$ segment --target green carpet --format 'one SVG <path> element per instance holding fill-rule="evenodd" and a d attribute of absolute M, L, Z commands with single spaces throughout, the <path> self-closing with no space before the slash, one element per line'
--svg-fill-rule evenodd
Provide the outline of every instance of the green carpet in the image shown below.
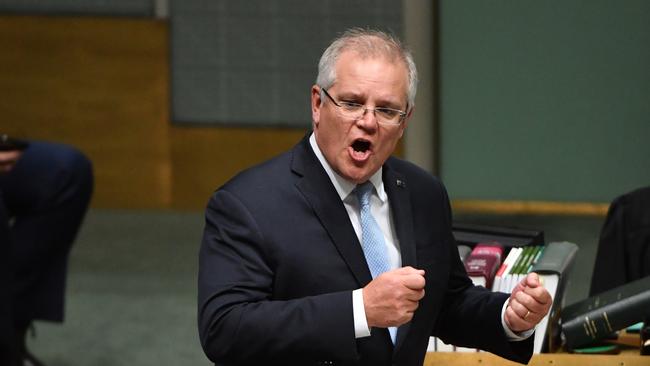
<path fill-rule="evenodd" d="M 30 347 L 36 355 L 50 366 L 197 365 L 210 365 L 199 345 L 196 323 L 196 282 L 197 254 L 203 226 L 202 213 L 145 212 L 90 210 L 71 254 L 66 307 L 66 321 L 62 324 L 36 323 L 37 336 L 29 340 Z"/>

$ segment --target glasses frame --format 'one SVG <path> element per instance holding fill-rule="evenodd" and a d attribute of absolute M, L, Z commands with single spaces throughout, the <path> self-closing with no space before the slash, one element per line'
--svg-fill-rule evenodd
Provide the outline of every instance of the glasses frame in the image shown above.
<path fill-rule="evenodd" d="M 385 125 L 396 126 L 400 125 L 403 121 L 407 114 L 407 112 L 400 110 L 392 108 L 386 107 L 381 107 L 367 108 L 363 105 L 358 103 L 348 102 L 346 103 L 352 106 L 358 106 L 363 109 L 363 113 L 359 117 L 355 118 L 355 121 L 362 119 L 367 111 L 372 111 L 374 116 L 378 123 Z M 377 116 L 377 111 L 386 110 L 397 112 L 399 116 L 395 123 L 391 122 L 381 121 Z M 332 97 L 324 87 L 319 87 L 323 92 L 341 112 L 341 114 L 346 114 L 343 111 L 343 106 Z M 350 117 L 349 115 L 344 117 Z"/>

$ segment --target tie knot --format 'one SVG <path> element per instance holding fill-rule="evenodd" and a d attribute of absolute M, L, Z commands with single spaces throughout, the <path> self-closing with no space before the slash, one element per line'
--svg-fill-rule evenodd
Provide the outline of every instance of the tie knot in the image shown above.
<path fill-rule="evenodd" d="M 369 205 L 370 198 L 372 191 L 373 187 L 372 182 L 368 181 L 364 183 L 357 186 L 355 191 L 360 204 L 363 207 Z"/>

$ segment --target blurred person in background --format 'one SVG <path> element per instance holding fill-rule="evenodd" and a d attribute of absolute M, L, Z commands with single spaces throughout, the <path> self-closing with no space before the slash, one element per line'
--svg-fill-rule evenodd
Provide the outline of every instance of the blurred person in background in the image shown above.
<path fill-rule="evenodd" d="M 73 147 L 61 144 L 11 139 L 5 135 L 0 135 L 0 297 L 0 366 L 44 365 L 26 348 L 26 335 L 34 320 L 62 322 L 64 315 L 64 297 L 68 255 L 88 207 L 93 188 L 92 164 L 82 153 Z"/>

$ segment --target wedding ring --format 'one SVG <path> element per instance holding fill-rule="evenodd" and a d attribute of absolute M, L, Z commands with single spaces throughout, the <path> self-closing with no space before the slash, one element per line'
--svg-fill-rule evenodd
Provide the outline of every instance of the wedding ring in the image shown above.
<path fill-rule="evenodd" d="M 526 320 L 527 318 L 531 313 L 532 312 L 528 311 L 527 312 L 523 318 L 521 319 Z"/>

